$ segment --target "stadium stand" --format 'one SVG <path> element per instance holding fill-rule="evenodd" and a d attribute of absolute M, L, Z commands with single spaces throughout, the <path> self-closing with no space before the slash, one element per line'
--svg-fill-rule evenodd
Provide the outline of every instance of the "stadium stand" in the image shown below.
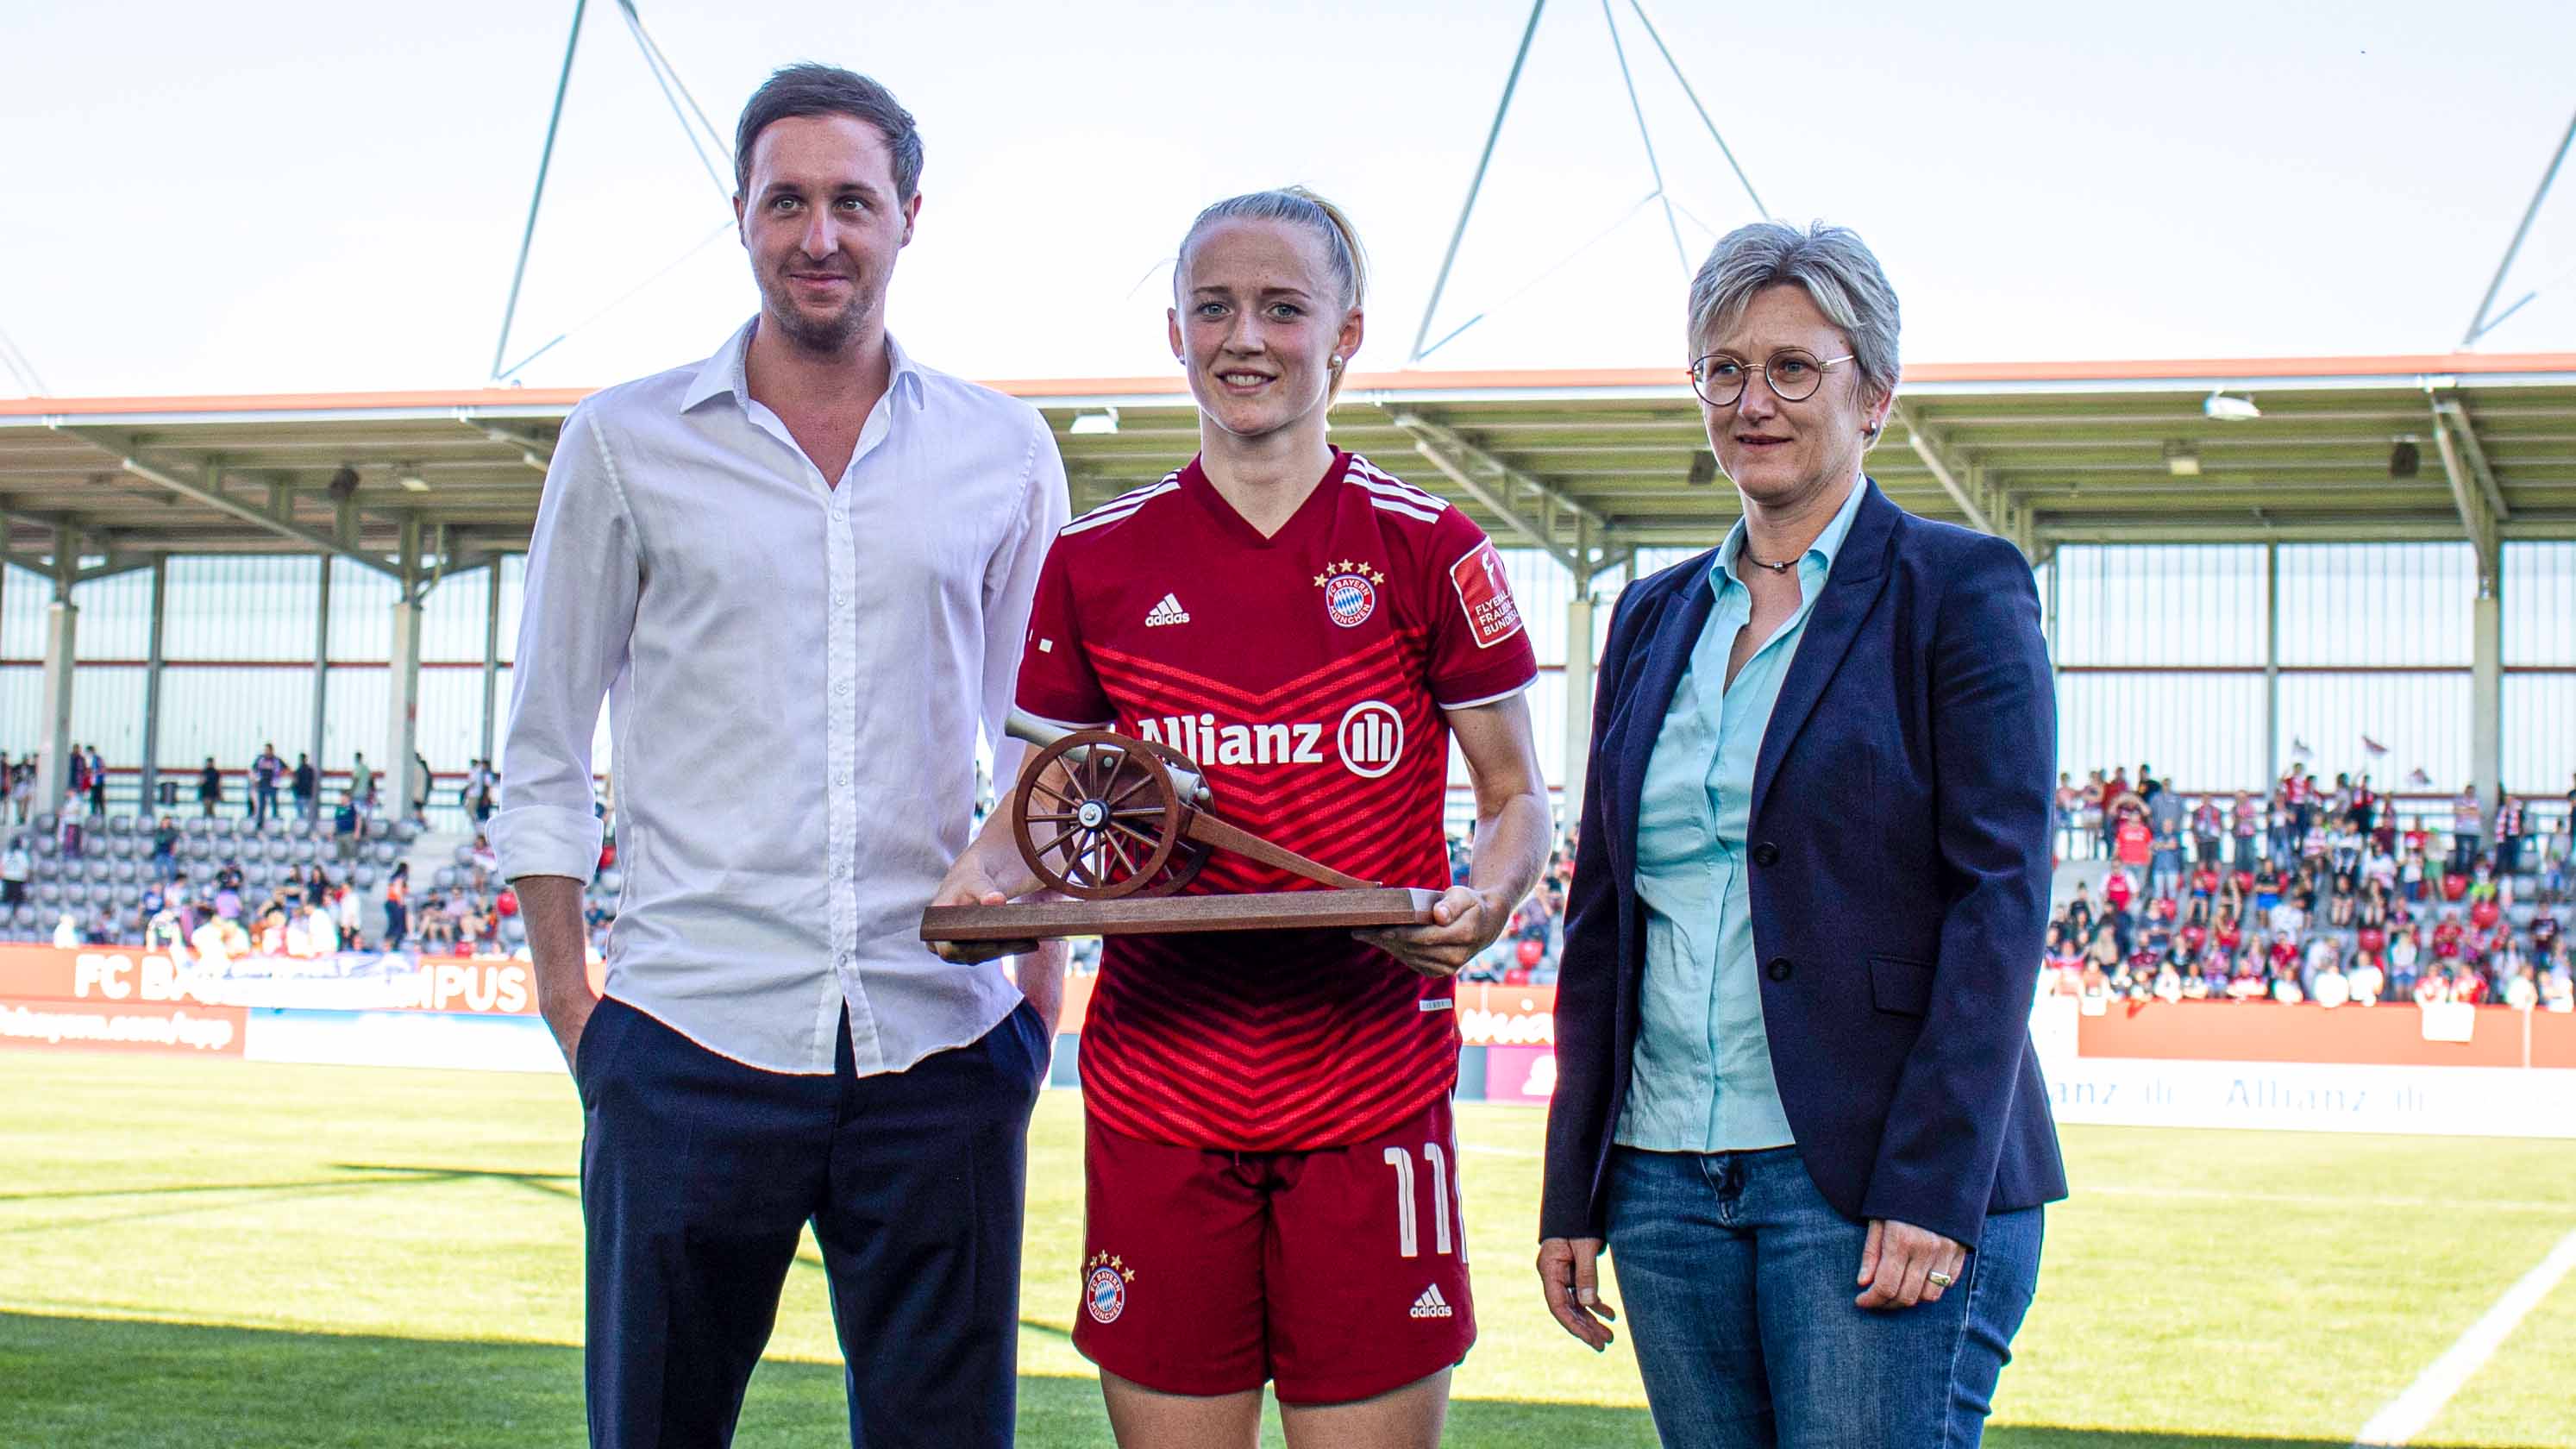
<path fill-rule="evenodd" d="M 2516 800 L 2490 818 L 2472 799 L 2400 801 L 2373 796 L 2366 784 L 2339 778 L 2332 786 L 2294 770 L 2261 801 L 2229 792 L 2193 798 L 2162 788 L 2143 767 L 2134 789 L 2121 769 L 2060 789 L 2060 846 L 2074 862 L 2061 873 L 2044 966 L 2049 989 L 2065 995 L 2138 1001 L 2208 999 L 2334 1006 L 2408 1002 L 2576 1010 L 2576 964 L 2571 964 L 2571 809 L 2557 801 Z"/>

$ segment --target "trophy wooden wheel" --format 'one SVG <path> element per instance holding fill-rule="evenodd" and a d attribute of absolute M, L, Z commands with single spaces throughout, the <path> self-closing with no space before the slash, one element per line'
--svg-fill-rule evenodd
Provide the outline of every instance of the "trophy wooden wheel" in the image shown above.
<path fill-rule="evenodd" d="M 1024 860 L 1048 887 L 1080 900 L 1107 900 L 1176 890 L 1197 872 L 1195 862 L 1177 880 L 1169 870 L 1188 821 L 1170 768 L 1148 743 L 1098 729 L 1070 732 L 1037 752 L 1024 768 L 1013 804 L 1014 835 Z M 1063 766 L 1062 787 L 1047 780 L 1051 765 Z M 1199 846 L 1195 861 L 1203 862 L 1207 848 Z"/>
<path fill-rule="evenodd" d="M 1010 802 L 1013 835 L 1021 856 L 1045 887 L 1071 900 L 931 907 L 923 912 L 920 936 L 926 942 L 1010 942 L 1081 935 L 1419 925 L 1432 921 L 1436 891 L 1417 887 L 1387 887 L 1345 874 L 1229 823 L 1215 812 L 1213 795 L 1199 765 L 1169 745 L 1102 729 L 1071 730 L 1014 711 L 1007 733 L 1039 747 L 1026 761 Z M 1325 888 L 1193 896 L 1166 901 L 1192 883 L 1214 850 L 1221 849 Z"/>

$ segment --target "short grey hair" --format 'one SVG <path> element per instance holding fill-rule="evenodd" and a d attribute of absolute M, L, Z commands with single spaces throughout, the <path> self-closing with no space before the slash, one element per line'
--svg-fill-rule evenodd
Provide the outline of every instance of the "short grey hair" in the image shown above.
<path fill-rule="evenodd" d="M 1790 284 L 1802 287 L 1820 312 L 1846 336 L 1863 380 L 1891 393 L 1899 380 L 1900 305 L 1874 254 L 1852 229 L 1815 222 L 1805 231 L 1773 220 L 1743 225 L 1717 241 L 1690 286 L 1688 346 L 1695 354 L 1704 340 L 1738 323 L 1757 293 L 1773 285 Z"/>

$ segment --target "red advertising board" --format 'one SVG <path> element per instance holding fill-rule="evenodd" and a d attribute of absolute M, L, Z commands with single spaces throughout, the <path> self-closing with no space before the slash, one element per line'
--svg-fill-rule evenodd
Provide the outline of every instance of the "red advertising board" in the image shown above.
<path fill-rule="evenodd" d="M 267 962 L 237 963 L 246 969 L 223 978 L 202 979 L 164 955 L 124 949 L 67 949 L 48 946 L 0 946 L 0 997 L 61 1003 L 93 1003 L 122 1007 L 185 1002 L 327 1009 L 401 1010 L 502 1015 L 534 1015 L 538 1007 L 532 965 L 513 958 L 366 958 L 373 970 L 362 976 L 296 975 L 314 963 L 296 961 L 280 975 L 263 975 Z M 604 968 L 595 961 L 591 966 L 595 991 Z"/>

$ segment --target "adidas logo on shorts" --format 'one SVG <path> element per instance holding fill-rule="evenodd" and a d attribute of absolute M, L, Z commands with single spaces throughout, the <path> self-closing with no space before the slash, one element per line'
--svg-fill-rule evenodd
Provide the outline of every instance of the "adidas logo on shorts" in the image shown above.
<path fill-rule="evenodd" d="M 1434 1285 L 1426 1288 L 1410 1308 L 1409 1317 L 1416 1319 L 1446 1319 L 1454 1317 L 1454 1311 Z"/>
<path fill-rule="evenodd" d="M 1145 622 L 1146 628 L 1189 623 L 1191 617 L 1172 593 L 1168 593 L 1150 610 Z"/>

